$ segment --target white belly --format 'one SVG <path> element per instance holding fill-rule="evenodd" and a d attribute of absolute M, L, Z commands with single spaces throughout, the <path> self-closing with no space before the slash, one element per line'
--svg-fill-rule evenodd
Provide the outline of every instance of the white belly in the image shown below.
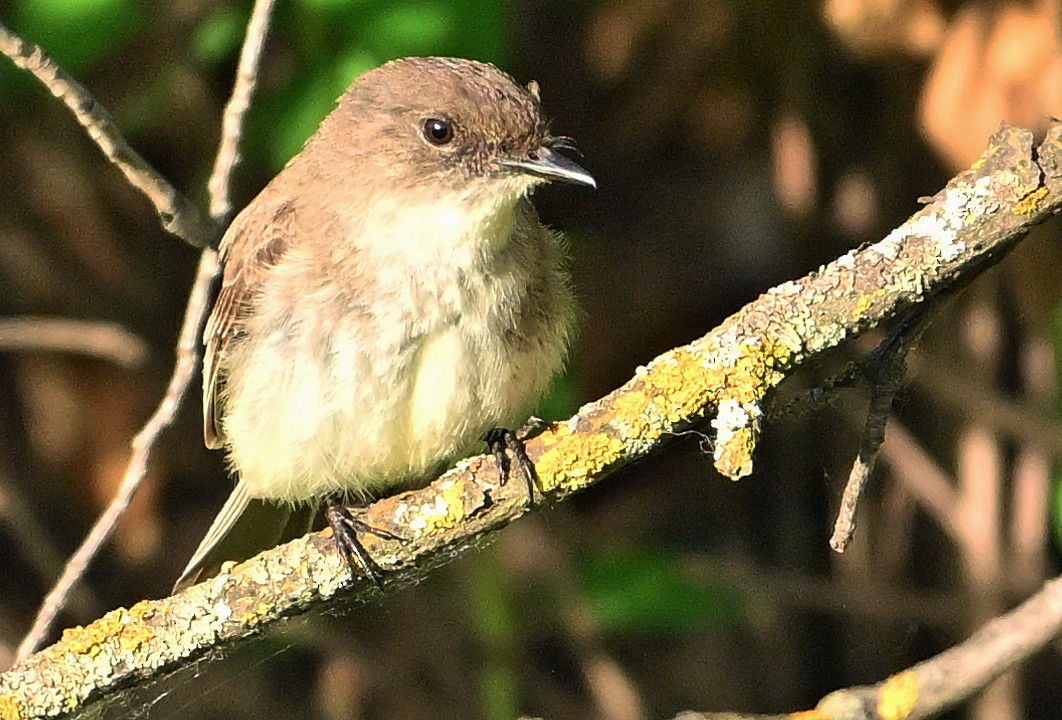
<path fill-rule="evenodd" d="M 438 223 L 429 234 L 420 226 L 408 228 L 435 243 L 394 250 L 397 254 L 370 267 L 378 298 L 353 300 L 340 282 L 322 285 L 316 294 L 299 293 L 311 269 L 289 252 L 267 291 L 277 298 L 258 307 L 277 307 L 276 317 L 255 316 L 242 343 L 232 352 L 252 357 L 230 357 L 223 426 L 230 450 L 230 462 L 253 495 L 297 502 L 341 491 L 357 496 L 371 495 L 425 476 L 478 448 L 487 429 L 521 424 L 561 367 L 572 317 L 570 296 L 559 270 L 554 270 L 554 239 L 536 225 L 536 234 L 511 238 L 512 218 L 498 225 L 506 243 L 485 256 L 476 250 L 487 241 L 471 232 L 485 223 Z M 537 315 L 514 329 L 534 286 Z M 528 270 L 544 263 L 550 270 L 547 298 L 540 278 Z M 437 214 L 407 211 L 402 222 Z"/>
<path fill-rule="evenodd" d="M 493 427 L 522 424 L 560 365 L 564 346 L 558 344 L 548 357 L 530 357 L 509 347 L 501 336 L 457 324 L 444 324 L 410 340 L 392 328 L 389 337 L 370 328 L 337 329 L 328 348 L 317 347 L 307 338 L 280 334 L 253 350 L 260 360 L 242 364 L 246 372 L 233 378 L 224 422 L 233 466 L 255 496 L 297 501 L 341 491 L 363 497 L 422 477 L 479 448 L 485 432 Z M 378 335 L 372 342 L 365 335 Z"/>

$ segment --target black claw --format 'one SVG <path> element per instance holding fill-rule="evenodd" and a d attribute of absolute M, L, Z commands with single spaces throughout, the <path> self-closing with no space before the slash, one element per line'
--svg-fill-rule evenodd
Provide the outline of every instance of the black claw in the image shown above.
<path fill-rule="evenodd" d="M 521 441 L 524 442 L 548 430 L 555 431 L 557 426 L 555 422 L 541 418 L 537 416 L 532 416 L 523 427 L 515 432 L 516 437 Z"/>
<path fill-rule="evenodd" d="M 535 495 L 537 476 L 534 464 L 528 456 L 522 438 L 512 431 L 504 428 L 494 428 L 487 432 L 484 438 L 496 460 L 499 472 L 499 484 L 506 485 L 511 473 L 511 466 L 509 457 L 506 451 L 510 452 L 515 459 L 526 482 L 527 490 L 527 508 L 534 508 L 536 504 Z"/>
<path fill-rule="evenodd" d="M 325 511 L 327 521 L 333 531 L 333 536 L 338 549 L 353 575 L 357 574 L 357 565 L 368 580 L 378 588 L 383 588 L 379 572 L 383 569 L 371 559 L 358 538 L 358 533 L 371 533 L 385 539 L 394 540 L 402 540 L 399 536 L 384 530 L 372 527 L 359 518 L 355 517 L 351 510 L 338 498 L 333 498 L 328 501 Z"/>

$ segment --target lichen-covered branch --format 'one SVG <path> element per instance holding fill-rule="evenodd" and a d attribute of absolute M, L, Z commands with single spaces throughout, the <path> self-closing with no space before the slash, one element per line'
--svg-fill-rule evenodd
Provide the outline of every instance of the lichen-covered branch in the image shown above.
<path fill-rule="evenodd" d="M 822 699 L 813 710 L 779 715 L 760 715 L 724 712 L 720 713 L 684 712 L 674 720 L 919 720 L 936 716 L 968 697 L 1003 673 L 1012 669 L 1062 633 L 1062 577 L 1047 582 L 1043 589 L 1016 609 L 988 623 L 963 643 L 874 685 L 848 688 L 831 693 Z"/>
<path fill-rule="evenodd" d="M 1037 150 L 1027 131 L 1001 127 L 981 160 L 956 178 L 909 221 L 880 242 L 852 252 L 804 278 L 772 289 L 701 339 L 665 353 L 640 370 L 625 385 L 527 444 L 536 463 L 544 504 L 558 502 L 666 443 L 678 431 L 711 415 L 718 434 L 716 467 L 734 479 L 749 472 L 766 396 L 793 368 L 839 343 L 967 280 L 1005 251 L 1033 225 L 1057 210 L 1062 196 L 1062 130 L 1056 126 Z M 177 596 L 116 610 L 86 627 L 67 630 L 62 639 L 0 676 L 0 718 L 49 718 L 74 711 L 94 699 L 178 667 L 220 645 L 250 636 L 283 616 L 325 608 L 335 598 L 368 598 L 377 591 L 361 577 L 352 581 L 326 530 L 273 549 Z M 385 498 L 366 509 L 366 523 L 404 538 L 399 542 L 368 533 L 361 538 L 366 549 L 384 571 L 386 588 L 411 582 L 525 512 L 526 490 L 520 482 L 498 486 L 493 459 L 481 457 L 468 460 L 425 489 Z"/>

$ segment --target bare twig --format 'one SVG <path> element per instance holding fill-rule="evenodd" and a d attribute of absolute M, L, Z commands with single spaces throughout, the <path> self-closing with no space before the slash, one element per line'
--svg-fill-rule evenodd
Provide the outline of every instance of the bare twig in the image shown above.
<path fill-rule="evenodd" d="M 245 114 L 250 105 L 251 98 L 257 83 L 257 76 L 270 18 L 276 0 L 258 0 L 255 4 L 248 26 L 237 70 L 237 76 L 233 91 L 224 113 L 222 125 L 222 134 L 211 177 L 208 184 L 211 201 L 211 216 L 223 227 L 227 225 L 232 211 L 229 188 L 232 172 L 239 160 L 239 142 Z"/>
<path fill-rule="evenodd" d="M 199 336 L 209 305 L 211 285 L 218 271 L 218 257 L 214 250 L 207 248 L 202 252 L 195 281 L 191 290 L 178 342 L 176 363 L 166 393 L 153 415 L 133 440 L 130 461 L 116 495 L 67 564 L 61 577 L 45 599 L 30 631 L 19 646 L 18 659 L 24 658 L 36 650 L 49 632 L 57 614 L 61 611 L 72 588 L 76 585 L 99 550 L 110 537 L 118 521 L 124 514 L 145 476 L 151 451 L 162 431 L 171 424 L 194 377 L 197 365 Z M 227 215 L 230 207 L 228 192 L 229 175 L 235 166 L 242 118 L 249 103 L 257 77 L 257 69 L 274 0 L 259 0 L 255 5 L 247 33 L 232 97 L 226 109 L 218 157 L 209 185 L 212 193 L 212 211 L 219 215 Z M 51 74 L 62 72 L 48 60 Z"/>
<path fill-rule="evenodd" d="M 133 452 L 116 496 L 99 518 L 85 539 L 67 563 L 60 578 L 46 597 L 29 632 L 20 644 L 17 659 L 23 659 L 36 650 L 48 634 L 56 616 L 65 605 L 71 589 L 78 583 L 91 561 L 111 535 L 117 522 L 124 513 L 145 476 L 151 450 L 162 431 L 170 425 L 195 374 L 197 363 L 197 347 L 200 329 L 208 305 L 210 285 L 217 270 L 217 256 L 214 250 L 205 250 L 202 255 L 178 341 L 177 362 L 165 395 L 153 415 L 132 441 Z"/>
<path fill-rule="evenodd" d="M 767 412 L 766 420 L 771 421 L 803 417 L 822 410 L 829 406 L 841 390 L 853 387 L 865 375 L 862 363 L 853 361 L 849 363 L 837 373 L 827 378 L 817 386 L 804 390 L 782 405 L 774 403 Z"/>
<path fill-rule="evenodd" d="M 37 46 L 24 40 L 0 23 L 0 51 L 19 67 L 28 71 L 68 108 L 109 160 L 121 170 L 131 184 L 145 195 L 154 206 L 164 228 L 194 247 L 200 248 L 208 246 L 218 234 L 217 226 L 202 216 L 192 203 L 182 195 L 138 154 L 124 140 L 109 113 L 78 83 L 74 80 Z"/>
<path fill-rule="evenodd" d="M 867 377 L 872 381 L 871 399 L 860 448 L 844 490 L 833 533 L 829 542 L 831 548 L 838 552 L 844 552 L 855 528 L 855 517 L 859 499 L 873 470 L 884 439 L 886 426 L 894 398 L 902 383 L 906 372 L 906 356 L 911 346 L 917 339 L 924 324 L 925 310 L 923 306 L 897 326 L 889 336 L 869 358 L 865 364 Z"/>
<path fill-rule="evenodd" d="M 106 359 L 124 367 L 132 369 L 140 366 L 147 359 L 148 347 L 142 339 L 115 323 L 56 318 L 30 317 L 0 318 L 0 351 L 42 351 L 76 353 Z"/>

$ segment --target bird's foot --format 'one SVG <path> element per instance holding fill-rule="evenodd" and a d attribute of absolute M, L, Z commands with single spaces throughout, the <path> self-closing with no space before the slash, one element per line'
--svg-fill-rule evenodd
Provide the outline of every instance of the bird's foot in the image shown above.
<path fill-rule="evenodd" d="M 333 535 L 337 548 L 347 564 L 353 576 L 357 574 L 357 565 L 368 580 L 378 588 L 383 588 L 380 577 L 381 567 L 370 558 L 358 537 L 358 533 L 370 533 L 389 540 L 402 540 L 403 538 L 388 531 L 373 527 L 354 515 L 350 508 L 344 503 L 342 497 L 332 497 L 326 502 L 325 517 L 333 531 Z"/>
<path fill-rule="evenodd" d="M 534 464 L 527 455 L 524 439 L 528 436 L 528 424 L 525 428 L 518 432 L 503 428 L 495 428 L 488 431 L 484 438 L 496 461 L 499 473 L 499 483 L 504 486 L 510 477 L 511 465 L 507 451 L 512 454 L 526 483 L 527 491 L 527 499 L 526 508 L 531 509 L 536 508 L 536 487 L 537 475 Z M 539 421 L 533 424 L 537 425 L 544 421 Z M 533 421 L 539 420 L 535 417 Z"/>

